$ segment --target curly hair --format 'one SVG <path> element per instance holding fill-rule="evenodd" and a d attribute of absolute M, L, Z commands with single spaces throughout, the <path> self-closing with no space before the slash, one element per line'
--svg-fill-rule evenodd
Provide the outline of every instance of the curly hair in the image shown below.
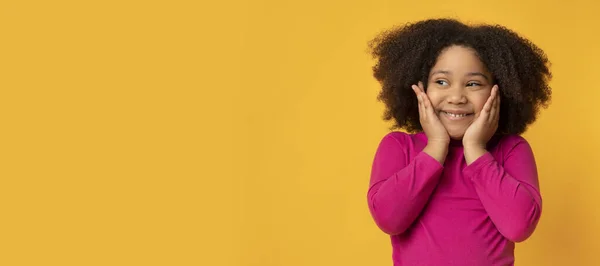
<path fill-rule="evenodd" d="M 549 85 L 552 75 L 549 69 L 550 64 L 544 52 L 533 43 L 501 25 L 467 25 L 453 19 L 430 19 L 393 28 L 381 33 L 369 42 L 369 50 L 376 62 L 373 68 L 373 75 L 382 87 L 377 100 L 384 102 L 386 109 L 382 119 L 387 120 L 396 120 L 391 129 L 404 129 L 409 132 L 423 131 L 419 121 L 417 98 L 410 86 L 420 81 L 427 85 L 429 73 L 441 52 L 446 48 L 455 45 L 474 49 L 479 58 L 493 76 L 493 80 L 499 87 L 501 100 L 498 134 L 522 134 L 530 124 L 534 122 L 541 107 L 547 108 L 551 97 L 551 89 Z"/>

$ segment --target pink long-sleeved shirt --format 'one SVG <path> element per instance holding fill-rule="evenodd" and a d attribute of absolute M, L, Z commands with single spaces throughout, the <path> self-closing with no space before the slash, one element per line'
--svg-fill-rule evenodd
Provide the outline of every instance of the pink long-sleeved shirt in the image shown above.
<path fill-rule="evenodd" d="M 522 241 L 529 237 L 535 229 L 541 213 L 541 198 L 535 161 L 531 148 L 525 139 L 516 135 L 493 138 L 488 144 L 487 153 L 468 165 L 464 159 L 463 148 L 460 141 L 451 141 L 444 165 L 422 151 L 428 142 L 424 133 L 410 134 L 399 132 L 391 132 L 383 138 L 378 148 L 374 159 L 368 193 L 368 202 L 371 213 L 378 227 L 391 236 L 394 266 L 439 265 L 481 266 L 486 265 L 514 265 L 514 243 Z"/>

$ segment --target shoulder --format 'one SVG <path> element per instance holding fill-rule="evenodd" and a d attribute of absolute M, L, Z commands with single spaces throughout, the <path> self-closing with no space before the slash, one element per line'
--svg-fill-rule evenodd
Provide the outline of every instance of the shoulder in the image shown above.
<path fill-rule="evenodd" d="M 390 132 L 383 136 L 381 143 L 393 144 L 406 147 L 407 146 L 412 146 L 421 142 L 426 142 L 426 136 L 422 133 L 415 133 L 415 134 L 398 131 Z"/>
<path fill-rule="evenodd" d="M 415 134 L 406 133 L 404 132 L 395 131 L 387 133 L 383 136 L 377 148 L 373 164 L 373 169 L 378 169 L 378 171 L 383 171 L 385 175 L 393 173 L 390 171 L 395 171 L 408 164 L 415 155 L 415 147 L 420 138 L 419 133 Z"/>
<path fill-rule="evenodd" d="M 402 152 L 406 156 L 411 157 L 415 155 L 418 151 L 423 149 L 427 141 L 426 137 L 424 133 L 409 133 L 397 131 L 393 131 L 395 132 L 390 132 L 383 136 L 382 140 L 380 142 L 378 150 L 382 151 L 393 152 Z"/>
<path fill-rule="evenodd" d="M 529 146 L 529 142 L 523 137 L 520 135 L 513 134 L 509 135 L 505 135 L 501 136 L 498 142 L 498 146 L 503 149 L 508 149 L 510 150 L 517 146 L 522 145 Z"/>
<path fill-rule="evenodd" d="M 392 131 L 394 132 L 390 132 L 383 136 L 382 141 L 383 142 L 392 142 L 400 144 L 403 143 L 407 142 L 410 138 L 410 134 L 404 132 L 396 131 Z"/>
<path fill-rule="evenodd" d="M 501 157 L 505 158 L 510 156 L 516 153 L 526 153 L 532 155 L 533 151 L 529 143 L 525 138 L 520 135 L 513 134 L 511 135 L 506 135 L 499 137 L 499 138 L 494 146 L 495 154 Z"/>

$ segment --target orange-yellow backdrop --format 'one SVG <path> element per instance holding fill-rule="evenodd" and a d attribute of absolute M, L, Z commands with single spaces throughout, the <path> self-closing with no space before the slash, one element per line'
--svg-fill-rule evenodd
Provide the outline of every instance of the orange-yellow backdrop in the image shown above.
<path fill-rule="evenodd" d="M 382 105 L 375 100 L 378 87 L 369 70 L 372 64 L 365 45 L 377 33 L 396 24 L 432 17 L 449 16 L 468 22 L 502 23 L 534 41 L 546 51 L 553 63 L 553 104 L 525 135 L 536 151 L 544 200 L 543 217 L 534 236 L 517 247 L 518 265 L 599 265 L 600 228 L 599 193 L 600 150 L 598 109 L 600 61 L 598 4 L 593 1 L 381 1 L 189 1 L 1 1 L 0 6 L 0 214 L 0 265 L 241 265 L 246 266 L 391 265 L 389 240 L 371 221 L 365 200 L 372 154 L 389 125 L 381 121 Z"/>

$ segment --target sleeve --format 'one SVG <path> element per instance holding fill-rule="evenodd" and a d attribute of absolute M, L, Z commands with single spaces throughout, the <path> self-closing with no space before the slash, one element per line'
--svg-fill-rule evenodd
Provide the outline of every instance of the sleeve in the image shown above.
<path fill-rule="evenodd" d="M 536 164 L 532 150 L 527 142 L 521 138 L 506 154 L 504 165 L 500 165 L 489 152 L 479 158 L 463 170 L 464 176 L 472 181 L 479 197 L 490 218 L 503 236 L 514 242 L 520 242 L 526 240 L 533 232 L 540 218 L 542 201 L 540 194 Z"/>
<path fill-rule="evenodd" d="M 406 151 L 408 145 L 400 140 L 388 134 L 380 143 L 375 156 L 372 168 L 369 189 L 367 194 L 369 207 L 371 214 L 379 228 L 386 233 L 392 235 L 402 234 L 416 219 L 424 207 L 437 184 L 443 170 L 443 166 L 431 156 L 423 152 L 418 153 L 409 163 Z"/>

